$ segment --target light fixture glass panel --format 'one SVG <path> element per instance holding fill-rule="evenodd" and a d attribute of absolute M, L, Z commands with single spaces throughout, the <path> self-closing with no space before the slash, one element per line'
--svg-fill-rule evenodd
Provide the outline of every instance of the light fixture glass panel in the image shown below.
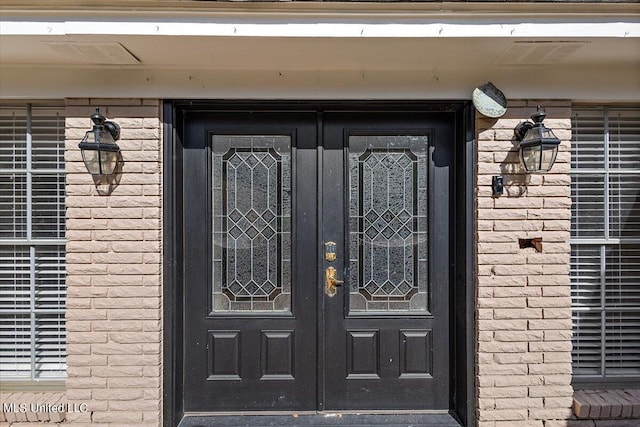
<path fill-rule="evenodd" d="M 100 175 L 100 168 L 98 152 L 97 150 L 83 149 L 81 151 L 84 162 L 90 174 L 95 175 Z"/>
<path fill-rule="evenodd" d="M 100 151 L 100 159 L 102 174 L 106 175 L 110 175 L 114 174 L 117 164 L 117 152 L 113 151 Z"/>
<path fill-rule="evenodd" d="M 96 142 L 100 143 L 101 144 L 115 144 L 115 142 L 113 138 L 110 133 L 106 130 L 104 129 L 100 129 L 102 130 L 92 132 L 94 133 L 96 138 Z"/>
<path fill-rule="evenodd" d="M 537 171 L 537 165 L 539 164 L 540 154 L 540 145 L 520 147 L 520 156 L 521 162 L 525 168 L 527 172 L 533 172 Z"/>
<path fill-rule="evenodd" d="M 525 144 L 531 142 L 538 142 L 542 140 L 543 136 L 542 132 L 542 128 L 538 126 L 535 126 L 530 129 L 527 132 L 522 140 L 522 143 Z"/>
<path fill-rule="evenodd" d="M 557 145 L 543 145 L 542 150 L 541 163 L 539 168 L 541 172 L 546 172 L 550 171 L 555 161 L 557 155 L 558 147 Z"/>
<path fill-rule="evenodd" d="M 555 161 L 557 155 L 558 147 L 556 144 L 546 144 L 540 143 L 540 144 L 525 146 L 521 146 L 520 151 L 520 158 L 523 165 L 528 173 L 548 172 L 552 167 Z"/>

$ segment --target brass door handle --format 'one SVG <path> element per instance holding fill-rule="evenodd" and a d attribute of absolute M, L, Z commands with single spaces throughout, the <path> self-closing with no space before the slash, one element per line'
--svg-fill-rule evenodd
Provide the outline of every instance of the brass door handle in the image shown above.
<path fill-rule="evenodd" d="M 327 296 L 332 297 L 336 295 L 337 291 L 337 287 L 342 285 L 345 282 L 341 280 L 337 280 L 336 275 L 336 269 L 333 267 L 328 267 L 325 271 L 325 280 L 326 284 L 325 288 L 325 292 Z"/>

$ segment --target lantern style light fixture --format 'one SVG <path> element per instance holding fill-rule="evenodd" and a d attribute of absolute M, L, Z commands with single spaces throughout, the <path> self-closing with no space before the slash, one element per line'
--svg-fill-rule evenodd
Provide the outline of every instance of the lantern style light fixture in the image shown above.
<path fill-rule="evenodd" d="M 532 121 L 526 121 L 518 124 L 514 130 L 515 138 L 520 142 L 519 149 L 519 155 L 520 161 L 527 173 L 539 173 L 548 172 L 552 167 L 556 159 L 560 139 L 556 137 L 552 130 L 543 125 L 543 121 L 546 115 L 539 105 L 536 112 L 531 117 Z"/>
<path fill-rule="evenodd" d="M 118 165 L 120 149 L 116 142 L 120 137 L 120 128 L 118 124 L 107 120 L 100 112 L 98 107 L 95 112 L 90 118 L 94 124 L 92 130 L 86 132 L 85 136 L 79 145 L 85 165 L 90 174 L 96 176 L 113 175 Z"/>

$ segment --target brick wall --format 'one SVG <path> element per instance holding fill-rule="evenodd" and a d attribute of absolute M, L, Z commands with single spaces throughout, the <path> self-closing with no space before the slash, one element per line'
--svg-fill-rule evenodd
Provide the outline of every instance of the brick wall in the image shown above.
<path fill-rule="evenodd" d="M 87 403 L 88 413 L 68 413 L 67 418 L 71 423 L 98 425 L 112 423 L 134 425 L 158 425 L 161 417 L 161 155 L 160 101 L 154 100 L 125 99 L 68 99 L 66 127 L 67 211 L 67 332 L 68 374 L 66 395 L 70 403 Z M 101 113 L 121 126 L 120 145 L 124 162 L 119 183 L 110 195 L 99 195 L 83 163 L 77 145 L 91 125 L 89 117 L 95 110 L 99 106 Z"/>
<path fill-rule="evenodd" d="M 478 426 L 529 426 L 536 427 L 564 425 L 571 415 L 572 394 L 571 379 L 571 308 L 569 272 L 570 245 L 570 107 L 570 101 L 510 101 L 507 114 L 498 120 L 478 116 L 477 215 L 478 298 L 477 305 L 478 336 L 477 341 Z M 536 111 L 536 105 L 543 105 L 547 113 L 546 123 L 562 141 L 556 163 L 550 173 L 539 175 L 526 175 L 519 164 L 517 146 L 513 138 L 513 128 Z M 542 237 L 543 253 L 536 253 L 533 248 L 519 249 L 518 238 Z M 491 181 L 493 175 L 503 175 L 505 184 L 504 196 L 492 198 Z"/>

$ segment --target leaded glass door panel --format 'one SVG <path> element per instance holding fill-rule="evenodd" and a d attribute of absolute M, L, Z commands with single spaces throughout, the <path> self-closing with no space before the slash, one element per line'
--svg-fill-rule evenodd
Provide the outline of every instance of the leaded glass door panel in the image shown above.
<path fill-rule="evenodd" d="M 229 135 L 211 134 L 212 155 L 213 267 L 213 311 L 218 313 L 245 312 L 249 313 L 270 312 L 291 313 L 291 143 L 292 135 Z"/>
<path fill-rule="evenodd" d="M 324 297 L 324 410 L 406 410 L 415 409 L 446 410 L 449 406 L 449 266 L 449 191 L 451 179 L 453 134 L 450 117 L 445 114 L 395 114 L 371 113 L 365 114 L 327 113 L 324 118 L 324 141 L 322 179 L 322 196 L 323 240 L 339 242 L 335 261 L 323 260 L 324 268 L 334 267 L 345 283 L 334 297 Z"/>
<path fill-rule="evenodd" d="M 349 149 L 348 161 L 349 167 L 348 183 L 349 199 L 348 213 L 349 217 L 349 310 L 355 312 L 396 312 L 404 314 L 418 313 L 427 311 L 428 261 L 427 203 L 428 185 L 428 152 L 430 133 L 425 131 L 423 135 L 349 135 L 347 141 Z"/>

